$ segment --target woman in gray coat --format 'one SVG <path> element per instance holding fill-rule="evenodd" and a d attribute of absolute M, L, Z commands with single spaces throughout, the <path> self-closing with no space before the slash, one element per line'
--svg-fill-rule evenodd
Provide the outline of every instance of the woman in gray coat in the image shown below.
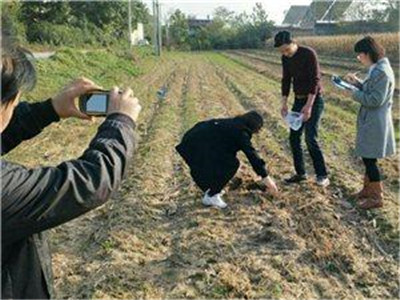
<path fill-rule="evenodd" d="M 365 66 L 370 68 L 366 79 L 362 81 L 353 74 L 346 75 L 345 79 L 361 89 L 353 92 L 352 98 L 361 104 L 357 121 L 356 155 L 362 158 L 366 168 L 364 180 L 364 187 L 360 192 L 354 195 L 358 202 L 358 206 L 363 209 L 368 209 L 382 207 L 383 203 L 383 186 L 380 171 L 377 165 L 377 159 L 383 158 L 395 154 L 395 141 L 393 124 L 392 119 L 392 107 L 395 84 L 394 74 L 389 62 L 388 58 L 385 57 L 385 49 L 380 45 L 371 37 L 367 36 L 356 43 L 354 48 L 357 55 L 357 59 Z"/>

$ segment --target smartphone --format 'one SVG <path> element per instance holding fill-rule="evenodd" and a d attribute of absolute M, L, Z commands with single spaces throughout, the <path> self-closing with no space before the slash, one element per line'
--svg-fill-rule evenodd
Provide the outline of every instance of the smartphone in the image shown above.
<path fill-rule="evenodd" d="M 108 110 L 110 91 L 104 90 L 94 91 L 87 94 L 82 95 L 79 99 L 79 107 L 82 112 L 90 116 L 96 116 L 100 117 L 102 116 L 106 116 Z"/>

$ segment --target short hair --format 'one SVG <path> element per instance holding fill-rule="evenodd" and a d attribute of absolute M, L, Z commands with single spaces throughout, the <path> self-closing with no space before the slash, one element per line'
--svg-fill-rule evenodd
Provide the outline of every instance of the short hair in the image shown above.
<path fill-rule="evenodd" d="M 276 48 L 281 46 L 285 44 L 291 44 L 293 41 L 291 34 L 289 31 L 281 31 L 277 33 L 274 38 L 274 47 Z"/>
<path fill-rule="evenodd" d="M 370 57 L 373 63 L 376 63 L 377 61 L 385 56 L 385 51 L 384 47 L 380 45 L 377 41 L 370 36 L 367 36 L 357 42 L 354 47 L 354 51 L 357 53 L 362 53 L 369 54 Z"/>
<path fill-rule="evenodd" d="M 36 84 L 36 72 L 32 62 L 33 55 L 28 50 L 18 46 L 12 36 L 2 30 L 1 45 L 2 52 L 1 69 L 1 103 L 6 105 L 14 100 L 16 96 L 19 92 L 32 90 Z"/>
<path fill-rule="evenodd" d="M 262 128 L 264 123 L 263 121 L 263 117 L 258 112 L 253 110 L 241 115 L 237 116 L 236 119 L 240 120 L 244 128 L 252 133 L 256 133 L 257 132 Z"/>

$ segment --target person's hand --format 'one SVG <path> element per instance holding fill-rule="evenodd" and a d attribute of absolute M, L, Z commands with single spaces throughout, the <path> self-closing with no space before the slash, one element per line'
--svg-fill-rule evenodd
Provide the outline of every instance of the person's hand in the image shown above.
<path fill-rule="evenodd" d="M 87 120 L 92 120 L 92 117 L 85 114 L 80 111 L 77 107 L 75 103 L 75 99 L 82 95 L 92 91 L 102 89 L 101 87 L 100 87 L 90 80 L 82 77 L 73 81 L 63 88 L 57 95 L 52 98 L 52 104 L 56 112 L 60 118 L 65 118 L 74 117 Z"/>
<path fill-rule="evenodd" d="M 311 116 L 312 112 L 312 106 L 306 105 L 302 108 L 301 112 L 303 115 L 303 122 L 305 122 L 309 120 Z"/>
<path fill-rule="evenodd" d="M 120 113 L 124 114 L 128 116 L 136 123 L 138 117 L 141 110 L 141 105 L 140 107 L 139 101 L 135 96 L 134 98 L 133 91 L 128 87 L 121 95 L 119 92 L 119 88 L 114 86 L 110 93 L 110 100 L 107 115 L 114 113 Z"/>
<path fill-rule="evenodd" d="M 355 84 L 359 82 L 359 80 L 357 76 L 356 77 L 356 73 L 349 73 L 344 76 L 344 80 L 354 85 Z"/>
<path fill-rule="evenodd" d="M 266 176 L 268 177 L 264 178 L 264 182 L 269 192 L 274 198 L 278 198 L 280 195 L 280 193 L 277 187 L 275 181 L 270 177 L 272 176 Z"/>
<path fill-rule="evenodd" d="M 288 107 L 286 103 L 284 103 L 285 104 L 282 104 L 281 111 L 281 115 L 284 119 L 287 115 L 288 113 Z"/>

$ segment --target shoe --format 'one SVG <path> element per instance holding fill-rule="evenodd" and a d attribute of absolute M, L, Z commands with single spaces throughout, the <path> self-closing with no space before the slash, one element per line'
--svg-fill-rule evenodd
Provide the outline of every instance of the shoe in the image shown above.
<path fill-rule="evenodd" d="M 317 176 L 316 181 L 316 183 L 318 186 L 325 187 L 329 186 L 330 182 L 329 178 L 325 176 Z"/>
<path fill-rule="evenodd" d="M 296 174 L 292 176 L 292 177 L 284 179 L 284 182 L 287 184 L 299 183 L 303 181 L 306 181 L 307 179 L 307 175 L 300 175 Z"/>
<path fill-rule="evenodd" d="M 365 175 L 364 178 L 364 184 L 362 190 L 355 194 L 351 195 L 351 198 L 357 201 L 362 199 L 368 197 L 368 196 L 370 192 L 369 183 L 369 179 L 367 175 Z"/>
<path fill-rule="evenodd" d="M 212 206 L 220 208 L 222 208 L 222 209 L 227 207 L 227 204 L 223 201 L 220 193 L 218 194 L 216 194 L 210 197 L 208 194 L 208 191 L 207 191 L 204 196 L 202 201 L 203 205 L 208 206 Z"/>
<path fill-rule="evenodd" d="M 374 208 L 379 208 L 383 206 L 383 186 L 382 182 L 370 182 L 369 187 L 369 193 L 367 197 L 362 199 L 358 204 L 358 208 L 366 210 Z"/>

